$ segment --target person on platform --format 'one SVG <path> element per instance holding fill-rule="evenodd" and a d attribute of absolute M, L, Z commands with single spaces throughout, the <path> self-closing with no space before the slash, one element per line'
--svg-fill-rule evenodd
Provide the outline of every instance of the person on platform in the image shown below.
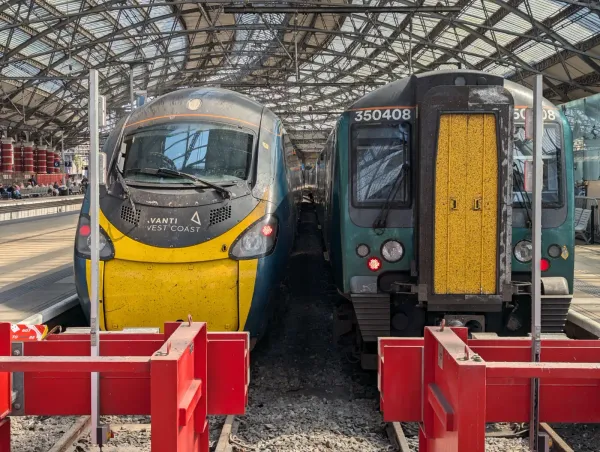
<path fill-rule="evenodd" d="M 20 199 L 22 198 L 20 188 L 19 186 L 15 184 L 12 188 L 13 188 L 13 198 L 16 199 Z"/>

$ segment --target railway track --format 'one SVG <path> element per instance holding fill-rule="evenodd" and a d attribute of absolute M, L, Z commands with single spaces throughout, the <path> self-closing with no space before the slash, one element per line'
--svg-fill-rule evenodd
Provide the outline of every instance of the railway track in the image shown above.
<path fill-rule="evenodd" d="M 89 430 L 90 422 L 90 416 L 83 416 L 78 419 L 75 422 L 60 438 L 51 448 L 48 452 L 67 452 L 70 447 L 77 441 L 80 436 L 84 434 Z"/>
<path fill-rule="evenodd" d="M 396 422 L 386 424 L 386 432 L 391 443 L 398 452 L 416 452 L 419 447 L 411 447 L 408 440 L 401 423 Z M 546 423 L 541 423 L 540 426 L 541 431 L 547 434 L 549 439 L 548 444 L 548 452 L 574 452 L 574 450 L 551 426 Z M 524 438 L 526 441 L 528 437 L 528 428 L 523 429 L 490 431 L 486 435 L 487 438 L 492 438 L 513 439 Z M 544 452 L 543 448 L 540 452 Z"/>
<path fill-rule="evenodd" d="M 61 435 L 58 439 L 46 452 L 67 452 L 85 450 L 89 445 L 89 440 L 90 416 L 81 416 L 74 421 L 70 428 Z M 130 444 L 135 443 L 141 452 L 150 444 L 150 437 L 149 433 L 151 428 L 149 423 L 123 423 L 121 424 L 111 424 L 111 429 L 115 435 L 116 440 L 112 440 L 108 442 L 105 449 L 112 450 L 120 450 L 121 445 L 119 440 L 126 436 L 138 436 L 143 435 L 144 439 L 137 441 L 124 441 Z M 234 416 L 227 416 L 217 435 L 217 440 L 213 442 L 212 451 L 217 452 L 232 452 L 234 444 L 250 451 L 254 449 L 247 449 L 245 446 L 238 443 L 235 437 L 239 424 L 239 420 Z"/>
<path fill-rule="evenodd" d="M 223 425 L 217 442 L 214 449 L 214 452 L 232 452 L 232 443 L 235 443 L 234 437 L 236 434 L 239 426 L 239 422 L 235 416 L 227 416 Z"/>

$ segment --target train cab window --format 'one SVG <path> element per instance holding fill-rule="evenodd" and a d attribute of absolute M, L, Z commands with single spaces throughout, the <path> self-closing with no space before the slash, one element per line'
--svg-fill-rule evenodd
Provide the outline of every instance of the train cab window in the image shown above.
<path fill-rule="evenodd" d="M 392 205 L 403 206 L 410 204 L 410 184 L 409 180 L 410 172 L 409 168 L 410 160 L 410 126 L 406 124 L 387 124 L 365 125 L 353 125 L 351 137 L 353 183 L 352 196 L 352 203 L 357 207 L 374 207 L 379 206 L 391 196 Z"/>
<path fill-rule="evenodd" d="M 294 168 L 299 167 L 300 163 L 299 156 L 298 158 L 297 152 L 292 143 L 287 133 L 283 138 L 285 155 L 286 160 L 289 168 Z"/>
<path fill-rule="evenodd" d="M 163 177 L 159 174 L 153 174 L 144 170 L 155 170 L 163 168 L 189 174 L 213 182 L 228 182 L 247 179 L 250 171 L 254 137 L 251 133 L 224 125 L 196 123 L 184 123 L 176 124 L 168 123 L 139 128 L 125 136 L 125 160 L 123 166 L 123 174 L 128 180 L 150 183 L 173 184 L 190 183 L 190 179 L 179 177 Z"/>
<path fill-rule="evenodd" d="M 560 126 L 553 124 L 545 124 L 542 142 L 543 180 L 542 189 L 542 206 L 547 207 L 560 207 L 563 201 L 562 196 L 563 177 L 562 170 L 562 140 Z M 526 139 L 524 125 L 516 123 L 514 136 L 513 169 L 513 200 L 515 207 L 520 207 L 525 203 L 530 204 L 533 187 L 533 140 Z"/>

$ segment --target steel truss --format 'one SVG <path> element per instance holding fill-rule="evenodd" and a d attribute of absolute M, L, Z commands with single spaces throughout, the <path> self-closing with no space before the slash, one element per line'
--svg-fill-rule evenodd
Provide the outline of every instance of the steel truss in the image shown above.
<path fill-rule="evenodd" d="M 313 149 L 322 145 L 324 133 L 307 141 L 305 131 L 329 131 L 335 120 L 335 114 L 367 92 L 409 74 L 438 69 L 470 68 L 502 75 L 529 86 L 535 74 L 545 74 L 545 96 L 558 103 L 599 92 L 600 54 L 600 9 L 596 2 L 568 0 L 560 5 L 550 0 L 450 0 L 440 7 L 430 0 L 310 1 L 221 1 L 107 0 L 6 0 L 0 7 L 0 126 L 16 131 L 37 131 L 48 137 L 64 129 L 66 146 L 74 146 L 87 140 L 87 73 L 90 68 L 100 71 L 100 92 L 106 96 L 113 121 L 130 108 L 129 72 L 134 71 L 134 88 L 146 90 L 151 98 L 177 88 L 206 85 L 220 86 L 249 94 L 280 113 L 290 130 L 299 131 L 298 148 Z"/>

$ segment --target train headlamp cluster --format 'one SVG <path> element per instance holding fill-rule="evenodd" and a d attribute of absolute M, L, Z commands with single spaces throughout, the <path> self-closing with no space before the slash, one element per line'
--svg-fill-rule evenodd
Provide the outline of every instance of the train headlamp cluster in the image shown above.
<path fill-rule="evenodd" d="M 86 259 L 91 259 L 91 229 L 89 217 L 82 215 L 79 219 L 79 223 L 77 228 L 76 243 L 76 250 L 77 254 Z M 99 243 L 99 256 L 100 260 L 108 260 L 114 258 L 114 248 L 110 239 L 104 230 L 100 226 Z"/>
<path fill-rule="evenodd" d="M 269 255 L 273 250 L 277 239 L 278 225 L 278 221 L 276 217 L 272 215 L 267 215 L 254 223 L 241 234 L 231 246 L 229 255 L 233 259 L 239 260 L 260 258 Z"/>
<path fill-rule="evenodd" d="M 377 271 L 381 268 L 382 264 L 380 260 L 376 257 L 372 257 L 368 259 L 367 264 L 368 268 L 372 271 Z"/>
<path fill-rule="evenodd" d="M 532 261 L 533 253 L 533 249 L 531 241 L 527 240 L 521 240 L 515 245 L 514 250 L 514 255 L 517 260 L 522 263 L 528 263 Z M 549 257 L 555 258 L 561 255 L 562 249 L 557 245 L 551 245 L 548 250 Z M 545 272 L 550 269 L 551 265 L 550 261 L 546 258 L 542 257 L 540 263 L 540 271 Z"/>
<path fill-rule="evenodd" d="M 401 243 L 397 241 L 393 240 L 388 240 L 382 245 L 381 250 L 382 257 L 387 261 L 391 263 L 397 262 L 401 260 L 404 254 L 404 249 Z"/>
<path fill-rule="evenodd" d="M 367 256 L 370 252 L 370 248 L 365 244 L 361 244 L 356 248 L 356 252 L 359 257 L 363 258 Z"/>
<path fill-rule="evenodd" d="M 514 248 L 514 255 L 517 260 L 522 263 L 527 263 L 531 261 L 533 256 L 532 251 L 533 253 L 532 243 L 528 240 L 522 240 L 517 243 Z"/>
<path fill-rule="evenodd" d="M 562 253 L 562 249 L 559 245 L 555 244 L 549 246 L 548 251 L 548 255 L 552 258 L 556 258 L 561 257 Z"/>

